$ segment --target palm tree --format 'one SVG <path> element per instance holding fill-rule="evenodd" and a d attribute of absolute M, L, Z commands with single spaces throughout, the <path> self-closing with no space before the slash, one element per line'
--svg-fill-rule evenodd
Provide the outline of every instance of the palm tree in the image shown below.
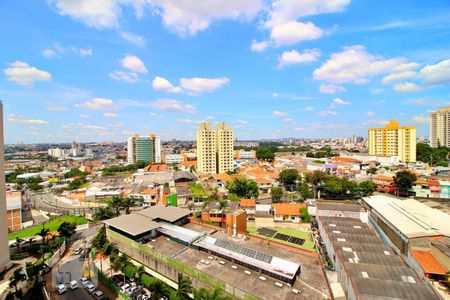
<path fill-rule="evenodd" d="M 25 241 L 27 245 L 28 243 L 28 248 L 29 256 L 31 256 L 31 245 L 35 239 L 35 237 L 30 237 Z"/>
<path fill-rule="evenodd" d="M 169 297 L 171 291 L 167 284 L 166 284 L 160 280 L 155 278 L 150 278 L 152 279 L 148 287 L 151 292 L 151 299 L 153 300 L 157 300 L 163 297 Z"/>
<path fill-rule="evenodd" d="M 138 265 L 140 266 L 136 266 L 136 270 L 135 277 L 137 279 L 137 283 L 139 287 L 141 283 L 141 278 L 142 276 L 145 272 L 145 267 L 142 265 Z"/>
<path fill-rule="evenodd" d="M 178 273 L 178 288 L 175 294 L 178 300 L 189 300 L 190 298 L 190 294 L 194 293 L 193 292 L 192 282 L 191 282 L 190 278 L 180 273 Z"/>
<path fill-rule="evenodd" d="M 41 236 L 42 238 L 42 244 L 44 244 L 46 240 L 46 238 L 50 230 L 47 228 L 46 228 L 43 226 L 41 230 L 35 235 Z"/>
<path fill-rule="evenodd" d="M 114 196 L 111 200 L 108 201 L 108 206 L 114 210 L 115 212 L 116 217 L 118 217 L 120 214 L 120 209 L 122 206 L 123 200 L 124 199 L 118 196 Z"/>
<path fill-rule="evenodd" d="M 18 237 L 16 237 L 15 245 L 17 246 L 17 252 L 20 252 L 20 245 L 24 240 L 22 238 Z"/>
<path fill-rule="evenodd" d="M 223 211 L 229 206 L 228 201 L 224 200 L 223 200 L 219 202 L 218 205 L 219 210 Z"/>
<path fill-rule="evenodd" d="M 130 208 L 133 206 L 135 206 L 135 201 L 133 199 L 129 198 L 126 198 L 122 200 L 122 204 L 121 207 L 125 209 L 126 214 L 130 214 Z"/>

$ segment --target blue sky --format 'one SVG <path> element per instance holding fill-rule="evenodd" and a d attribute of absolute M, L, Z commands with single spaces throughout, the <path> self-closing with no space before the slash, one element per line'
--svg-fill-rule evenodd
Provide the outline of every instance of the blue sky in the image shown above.
<path fill-rule="evenodd" d="M 123 140 L 133 133 L 157 133 L 164 139 L 194 139 L 198 121 L 229 122 L 239 139 L 291 137 L 325 137 L 367 135 L 367 128 L 383 126 L 390 119 L 398 119 L 402 124 L 418 126 L 418 133 L 428 136 L 428 112 L 450 103 L 450 3 L 444 0 L 419 1 L 281 0 L 207 0 L 203 1 L 175 0 L 60 0 L 34 1 L 4 1 L 0 10 L 0 70 L 0 99 L 4 102 L 5 142 L 45 142 Z"/>

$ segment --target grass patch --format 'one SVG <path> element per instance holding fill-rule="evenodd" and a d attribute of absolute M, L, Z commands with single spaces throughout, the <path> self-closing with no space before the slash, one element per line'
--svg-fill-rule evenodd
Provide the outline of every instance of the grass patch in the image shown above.
<path fill-rule="evenodd" d="M 60 217 L 50 221 L 44 224 L 44 227 L 49 229 L 50 231 L 57 230 L 62 222 L 69 222 L 77 224 L 75 225 L 80 225 L 88 223 L 88 221 L 85 217 L 79 216 L 73 216 L 69 215 L 69 216 Z M 42 228 L 42 224 L 24 229 L 20 231 L 10 233 L 8 237 L 10 241 L 11 240 L 15 240 L 16 237 L 23 238 L 35 236 Z"/>
<path fill-rule="evenodd" d="M 268 227 L 264 227 L 266 228 L 275 230 L 280 233 L 300 238 L 304 239 L 305 243 L 302 245 L 298 245 L 274 238 L 262 235 L 257 232 L 258 227 L 248 226 L 247 231 L 251 234 L 260 237 L 264 239 L 276 242 L 298 248 L 314 252 L 316 252 L 315 245 L 310 236 L 308 231 L 305 231 L 297 229 L 290 228 Z"/>

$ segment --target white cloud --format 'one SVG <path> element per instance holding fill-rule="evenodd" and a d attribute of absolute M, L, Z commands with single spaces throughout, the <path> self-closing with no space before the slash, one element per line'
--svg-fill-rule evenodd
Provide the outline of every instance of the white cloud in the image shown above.
<path fill-rule="evenodd" d="M 315 109 L 313 107 L 309 106 L 304 109 L 307 111 L 312 111 Z"/>
<path fill-rule="evenodd" d="M 120 4 L 132 4 L 136 10 L 137 15 L 139 15 L 139 3 L 142 1 L 120 0 L 98 0 L 94 1 L 90 0 L 79 0 L 75 1 L 71 0 L 48 0 L 51 6 L 55 8 L 60 15 L 67 15 L 76 20 L 82 22 L 91 27 L 100 28 L 113 28 L 119 26 L 119 17 L 121 14 L 121 9 Z"/>
<path fill-rule="evenodd" d="M 120 36 L 125 40 L 139 47 L 144 48 L 146 43 L 146 39 L 142 36 L 140 35 L 128 32 L 122 32 L 124 31 L 120 32 Z"/>
<path fill-rule="evenodd" d="M 335 98 L 334 100 L 333 98 L 332 104 L 333 106 L 338 105 L 349 105 L 350 103 L 350 102 L 343 100 L 339 98 Z"/>
<path fill-rule="evenodd" d="M 21 116 L 17 116 L 14 114 L 10 113 L 8 116 L 7 121 L 11 123 L 19 123 L 31 125 L 37 125 L 48 124 L 48 121 L 43 120 L 39 119 L 34 119 L 27 117 Z"/>
<path fill-rule="evenodd" d="M 319 91 L 322 93 L 329 94 L 333 94 L 337 92 L 345 92 L 346 90 L 345 88 L 339 85 L 330 83 L 331 84 L 321 84 L 319 88 Z"/>
<path fill-rule="evenodd" d="M 369 111 L 365 114 L 369 117 L 371 117 L 375 116 L 375 113 L 371 111 Z"/>
<path fill-rule="evenodd" d="M 429 118 L 428 116 L 420 115 L 415 115 L 417 116 L 413 116 L 412 121 L 416 123 L 424 124 L 429 122 Z"/>
<path fill-rule="evenodd" d="M 116 80 L 121 81 L 123 81 L 129 83 L 135 83 L 139 81 L 140 81 L 139 75 L 137 73 L 133 72 L 121 71 L 117 70 L 110 73 L 109 72 L 109 77 Z"/>
<path fill-rule="evenodd" d="M 119 116 L 118 114 L 107 112 L 106 112 L 103 114 L 105 118 L 112 119 L 118 118 Z"/>
<path fill-rule="evenodd" d="M 371 119 L 367 120 L 367 122 L 364 122 L 363 125 L 368 126 L 368 125 L 385 126 L 389 124 L 389 122 L 390 121 L 386 120 Z"/>
<path fill-rule="evenodd" d="M 93 50 L 89 48 L 83 49 L 85 48 L 79 48 L 78 51 L 79 54 L 84 57 L 85 56 L 92 56 L 93 54 Z"/>
<path fill-rule="evenodd" d="M 320 57 L 321 53 L 319 49 L 307 49 L 302 52 L 299 52 L 295 50 L 287 51 L 283 52 L 281 56 L 280 56 L 278 60 L 279 62 L 278 66 L 281 67 L 288 66 L 294 64 L 304 63 L 311 62 L 315 61 Z"/>
<path fill-rule="evenodd" d="M 90 110 L 109 110 L 114 108 L 114 101 L 110 99 L 100 98 L 93 98 L 95 99 L 78 104 L 75 105 L 75 107 L 84 108 Z"/>
<path fill-rule="evenodd" d="M 35 81 L 51 81 L 52 78 L 50 73 L 46 72 L 47 71 L 40 70 L 24 62 L 20 61 L 15 61 L 17 62 L 10 63 L 8 68 L 4 69 L 4 72 L 7 76 L 9 81 L 13 81 L 21 85 L 29 86 L 33 85 Z"/>
<path fill-rule="evenodd" d="M 46 49 L 42 51 L 41 54 L 43 56 L 47 58 L 48 58 L 52 57 L 56 55 L 56 52 L 50 49 Z"/>
<path fill-rule="evenodd" d="M 230 81 L 226 76 L 221 78 L 180 78 L 180 86 L 189 93 L 198 94 L 205 92 L 212 92 L 228 84 Z"/>
<path fill-rule="evenodd" d="M 198 32 L 207 29 L 213 20 L 236 19 L 252 20 L 256 15 L 264 6 L 262 0 L 237 0 L 215 1 L 197 1 L 175 0 L 171 1 L 161 0 L 152 0 L 149 2 L 155 6 L 156 10 L 162 16 L 163 22 L 167 27 L 173 30 L 182 36 L 189 34 L 194 35 Z"/>
<path fill-rule="evenodd" d="M 419 73 L 415 71 L 409 70 L 401 72 L 390 74 L 386 76 L 382 79 L 382 83 L 385 84 L 390 84 L 395 82 L 404 80 L 412 78 L 416 78 L 419 77 Z"/>
<path fill-rule="evenodd" d="M 270 44 L 269 42 L 265 41 L 257 42 L 257 41 L 253 39 L 251 45 L 250 49 L 254 52 L 261 52 L 265 50 Z"/>
<path fill-rule="evenodd" d="M 272 30 L 270 35 L 276 46 L 281 46 L 292 45 L 305 40 L 312 40 L 320 38 L 324 34 L 323 30 L 314 25 L 312 22 L 306 22 L 306 23 L 295 21 L 290 22 L 286 23 L 275 26 Z"/>
<path fill-rule="evenodd" d="M 144 64 L 141 59 L 140 60 L 137 56 L 131 55 L 126 55 L 121 61 L 123 67 L 137 73 L 146 73 L 148 72 Z"/>
<path fill-rule="evenodd" d="M 181 118 L 183 119 L 179 119 L 176 121 L 180 123 L 193 124 L 197 124 L 201 122 L 201 121 L 191 119 L 187 118 Z"/>
<path fill-rule="evenodd" d="M 421 75 L 424 77 L 425 84 L 436 85 L 449 84 L 450 82 L 450 59 L 447 59 L 433 65 L 427 65 L 420 70 Z"/>
<path fill-rule="evenodd" d="M 207 121 L 208 120 L 210 120 L 214 119 L 214 117 L 210 115 L 211 116 L 206 116 Z"/>
<path fill-rule="evenodd" d="M 291 118 L 286 118 L 282 120 L 283 122 L 288 123 L 295 123 L 295 120 Z"/>
<path fill-rule="evenodd" d="M 272 113 L 273 116 L 278 117 L 286 117 L 288 114 L 285 112 L 280 111 L 276 110 L 275 109 Z"/>
<path fill-rule="evenodd" d="M 244 120 L 236 120 L 235 123 L 245 125 L 243 124 L 248 124 L 248 121 Z"/>
<path fill-rule="evenodd" d="M 324 116 L 324 117 L 333 115 L 337 115 L 337 113 L 333 111 L 325 110 L 322 111 L 317 114 L 320 116 Z"/>
<path fill-rule="evenodd" d="M 48 106 L 47 105 L 46 110 L 51 111 L 67 111 L 68 109 L 67 107 L 59 106 Z"/>
<path fill-rule="evenodd" d="M 93 130 L 106 130 L 106 127 L 97 125 L 93 125 L 81 123 L 78 124 L 80 128 L 84 129 Z"/>
<path fill-rule="evenodd" d="M 401 82 L 403 83 L 399 83 L 394 86 L 394 90 L 398 92 L 412 92 L 421 91 L 423 88 L 412 82 Z"/>
<path fill-rule="evenodd" d="M 159 110 L 171 112 L 186 113 L 192 114 L 196 113 L 196 109 L 193 105 L 189 104 L 186 104 L 178 100 L 172 99 L 158 99 L 152 103 L 152 107 L 159 109 Z"/>
<path fill-rule="evenodd" d="M 351 0 L 310 0 L 306 1 L 292 0 L 276 0 L 272 2 L 269 19 L 266 23 L 266 27 L 272 27 L 278 24 L 282 24 L 294 20 L 296 20 L 301 17 L 311 16 L 320 14 L 340 12 L 344 10 Z"/>
<path fill-rule="evenodd" d="M 89 116 L 85 114 L 81 114 L 80 113 L 79 118 L 85 119 L 89 118 Z"/>
<path fill-rule="evenodd" d="M 157 76 L 153 79 L 152 84 L 152 86 L 155 90 L 162 91 L 170 93 L 178 93 L 182 92 L 182 91 L 181 87 L 175 86 L 166 79 L 162 77 Z"/>
<path fill-rule="evenodd" d="M 349 83 L 363 84 L 368 82 L 371 78 L 382 74 L 397 73 L 417 68 L 419 65 L 415 63 L 408 62 L 405 58 L 384 59 L 383 57 L 373 55 L 367 52 L 365 47 L 360 45 L 344 47 L 343 52 L 333 53 L 330 59 L 325 62 L 322 66 L 314 70 L 313 74 L 314 80 L 321 80 L 336 84 Z"/>
<path fill-rule="evenodd" d="M 418 98 L 420 99 L 416 99 L 408 101 L 407 100 L 407 104 L 418 105 L 433 105 L 435 104 L 433 100 L 425 98 Z"/>

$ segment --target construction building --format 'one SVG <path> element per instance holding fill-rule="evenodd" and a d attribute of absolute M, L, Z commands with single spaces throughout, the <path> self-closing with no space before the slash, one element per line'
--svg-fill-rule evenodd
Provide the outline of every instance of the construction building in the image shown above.
<path fill-rule="evenodd" d="M 127 160 L 129 164 L 133 164 L 139 162 L 157 163 L 161 163 L 161 144 L 160 137 L 152 134 L 149 136 L 139 136 L 137 133 L 133 136 L 128 138 L 127 143 Z"/>
<path fill-rule="evenodd" d="M 397 120 L 392 120 L 388 125 L 383 128 L 371 128 L 368 132 L 369 139 L 368 140 L 368 145 L 369 155 L 376 156 L 395 157 L 401 162 L 408 163 L 416 161 L 416 126 L 400 126 Z"/>
<path fill-rule="evenodd" d="M 230 129 L 226 123 L 217 123 L 215 131 L 209 123 L 204 122 L 201 123 L 197 132 L 197 168 L 198 172 L 208 174 L 223 173 L 234 170 L 233 161 L 234 163 L 234 137 L 233 130 Z"/>

